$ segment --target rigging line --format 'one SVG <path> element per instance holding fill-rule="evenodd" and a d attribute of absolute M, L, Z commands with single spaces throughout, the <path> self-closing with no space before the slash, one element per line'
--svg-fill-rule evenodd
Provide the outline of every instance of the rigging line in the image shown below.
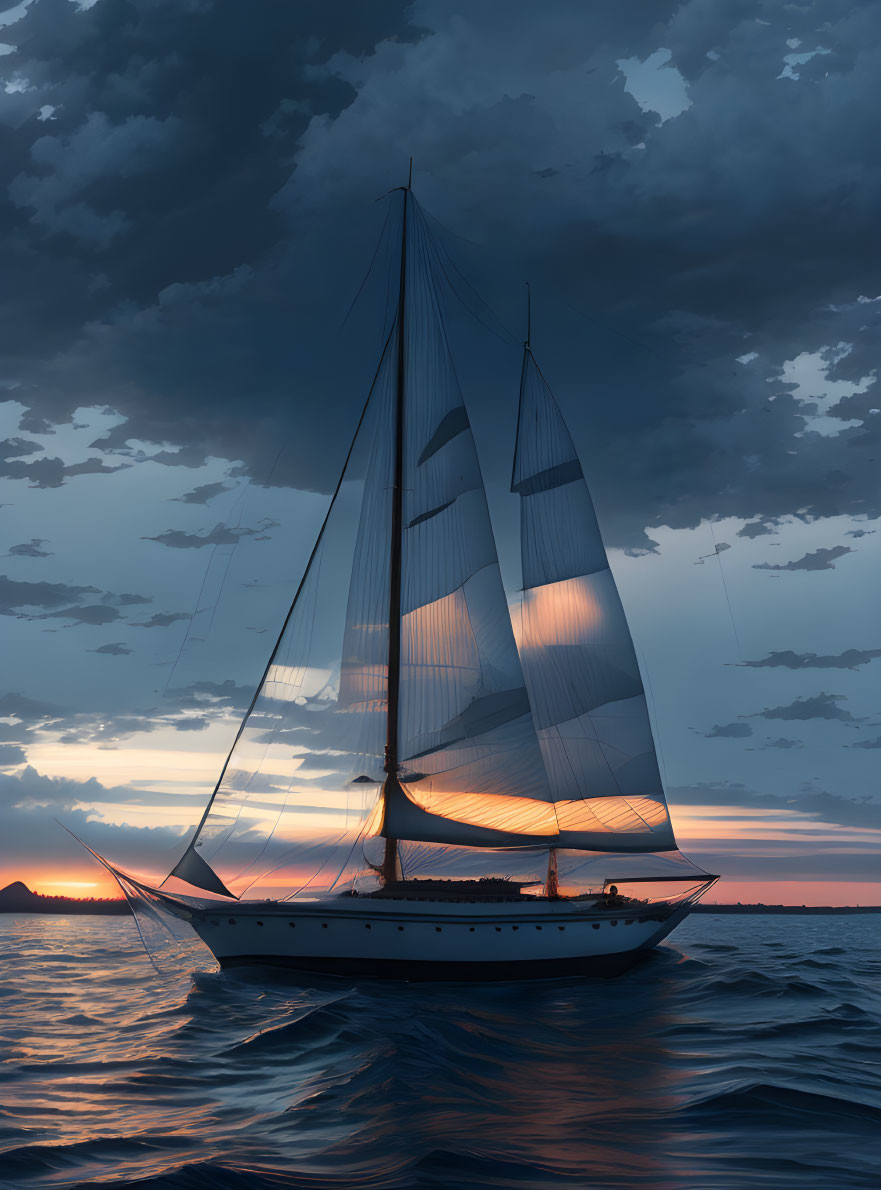
<path fill-rule="evenodd" d="M 392 204 L 387 205 L 385 219 L 367 269 L 361 282 L 352 300 L 340 325 L 340 331 L 344 328 L 369 280 L 384 240 L 391 216 Z"/>
<path fill-rule="evenodd" d="M 512 334 L 492 307 L 481 297 L 458 267 L 440 240 L 432 235 L 425 221 L 425 233 L 435 258 L 435 264 L 452 294 L 477 323 L 482 326 L 501 341 L 507 343 L 518 342 L 517 337 Z M 450 270 L 458 275 L 466 288 L 473 294 L 477 304 L 485 309 L 496 323 L 496 328 L 485 320 L 467 303 L 444 263 L 443 255 L 448 262 Z"/>
<path fill-rule="evenodd" d="M 187 645 L 192 638 L 195 620 L 202 610 L 200 604 L 219 546 L 215 545 L 212 549 L 203 576 L 192 614 L 188 623 L 176 657 L 168 674 L 163 690 L 163 696 L 167 694 L 171 682 L 177 670 Z M 245 485 L 238 485 L 233 490 L 235 497 L 230 508 L 230 514 L 224 519 L 225 526 L 232 517 L 236 504 L 242 501 L 250 481 L 246 481 Z M 216 609 L 225 578 L 225 574 L 213 608 Z M 238 515 L 238 525 L 240 525 L 243 513 L 243 504 Z M 214 619 L 213 613 L 206 634 L 206 638 L 210 630 Z"/>
<path fill-rule="evenodd" d="M 641 674 L 645 679 L 645 683 L 648 687 L 655 724 L 659 723 L 657 708 L 650 673 L 648 669 L 644 654 L 641 650 L 637 650 L 634 642 L 634 648 L 637 653 L 638 663 Z M 661 740 L 661 735 L 659 727 L 651 734 L 661 764 L 665 801 L 668 778 Z"/>
<path fill-rule="evenodd" d="M 708 521 L 714 546 L 714 550 L 719 567 L 721 581 L 731 621 L 732 628 L 739 656 L 742 656 L 742 650 L 726 581 L 720 555 L 716 541 L 715 534 L 712 521 Z"/>
<path fill-rule="evenodd" d="M 441 264 L 441 267 L 453 293 L 473 317 L 498 337 L 514 342 L 521 341 L 510 330 L 488 301 L 481 296 L 458 265 L 444 243 L 441 236 L 437 235 L 432 237 L 440 255 L 441 251 L 446 258 L 452 271 L 458 275 L 464 285 L 475 298 L 477 303 L 485 309 L 501 329 L 502 335 L 482 321 L 467 305 L 455 286 L 450 280 Z M 421 213 L 426 221 L 434 223 L 444 234 L 473 245 L 474 242 L 457 235 L 449 229 L 434 215 L 420 207 Z"/>
<path fill-rule="evenodd" d="M 291 604 L 255 692 L 242 720 L 207 806 L 183 855 L 187 855 L 193 849 L 200 832 L 206 821 L 225 775 L 236 746 L 244 731 L 245 727 L 280 648 L 297 602 L 323 539 L 326 528 L 343 483 L 363 423 L 392 338 L 391 331 L 385 342 L 340 475 L 323 522 Z"/>
<path fill-rule="evenodd" d="M 235 882 L 257 864 L 266 852 L 287 809 L 297 776 L 296 772 L 290 778 L 282 805 L 258 855 L 234 876 L 230 879 Z M 285 729 L 277 726 L 272 731 L 272 739 L 267 741 L 260 761 L 254 773 L 248 782 L 241 798 L 237 815 L 227 835 L 212 854 L 212 861 L 216 858 L 231 839 L 240 820 L 248 794 L 247 785 L 255 780 L 279 731 Z M 309 638 L 313 639 L 317 604 L 313 600 Z M 323 555 L 319 555 L 317 560 L 316 585 L 320 584 L 320 575 Z M 298 688 L 302 690 L 302 680 Z M 253 887 L 254 880 L 248 887 Z M 306 667 L 303 667 L 304 677 Z"/>

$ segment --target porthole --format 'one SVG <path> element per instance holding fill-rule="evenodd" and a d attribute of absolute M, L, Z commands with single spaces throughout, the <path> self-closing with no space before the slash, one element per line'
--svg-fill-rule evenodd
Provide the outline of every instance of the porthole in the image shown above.
<path fill-rule="evenodd" d="M 563 931 L 565 930 L 565 926 L 561 925 L 559 927 L 558 925 L 558 930 Z"/>
<path fill-rule="evenodd" d="M 295 928 L 296 924 L 296 923 L 292 921 L 288 922 L 289 928 Z"/>
<path fill-rule="evenodd" d="M 404 926 L 403 925 L 399 925 L 398 924 L 397 929 L 399 932 L 403 932 L 404 928 Z"/>
<path fill-rule="evenodd" d="M 613 920 L 610 922 L 611 926 L 615 926 L 619 925 L 618 920 Z"/>
<path fill-rule="evenodd" d="M 540 925 L 538 925 L 535 927 L 537 931 L 541 931 L 543 927 Z"/>
<path fill-rule="evenodd" d="M 496 932 L 501 932 L 501 927 L 497 926 L 495 928 Z"/>
<path fill-rule="evenodd" d="M 323 929 L 327 929 L 328 928 L 328 924 L 326 923 L 322 923 L 322 927 Z"/>
<path fill-rule="evenodd" d="M 264 923 L 261 921 L 257 921 L 256 924 L 257 926 L 262 927 Z"/>
<path fill-rule="evenodd" d="M 600 924 L 598 923 L 593 923 L 593 928 L 598 930 L 600 928 Z"/>
<path fill-rule="evenodd" d="M 371 923 L 365 923 L 365 929 L 371 930 L 370 929 L 372 928 Z"/>
<path fill-rule="evenodd" d="M 437 933 L 438 932 L 442 932 L 442 927 L 435 927 Z"/>
<path fill-rule="evenodd" d="M 228 919 L 228 924 L 231 925 L 236 925 L 236 919 L 231 917 L 229 918 Z"/>
<path fill-rule="evenodd" d="M 512 928 L 513 931 L 517 931 L 519 928 L 519 926 L 515 925 Z"/>
<path fill-rule="evenodd" d="M 624 925 L 628 926 L 634 924 L 634 920 L 632 919 L 625 919 Z"/>
<path fill-rule="evenodd" d="M 469 927 L 469 932 L 475 932 L 475 927 Z"/>

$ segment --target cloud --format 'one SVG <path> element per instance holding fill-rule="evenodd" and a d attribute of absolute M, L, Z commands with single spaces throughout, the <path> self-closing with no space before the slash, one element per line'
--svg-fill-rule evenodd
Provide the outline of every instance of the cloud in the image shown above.
<path fill-rule="evenodd" d="M 762 717 L 768 719 L 795 720 L 823 719 L 855 722 L 854 716 L 846 709 L 837 704 L 846 701 L 845 695 L 822 693 L 804 698 L 798 698 L 788 705 L 771 708 L 756 713 L 756 717 Z"/>
<path fill-rule="evenodd" d="M 223 482 L 215 482 L 198 486 L 190 491 L 174 499 L 182 503 L 206 505 L 211 500 L 223 492 L 230 490 L 229 486 Z"/>
<path fill-rule="evenodd" d="M 740 783 L 720 781 L 696 783 L 692 785 L 671 787 L 668 796 L 671 804 L 724 805 L 743 807 L 760 807 L 794 811 L 815 816 L 827 822 L 849 826 L 881 829 L 881 800 L 873 796 L 847 797 L 820 790 L 802 790 L 790 795 L 773 794 L 752 789 Z"/>
<path fill-rule="evenodd" d="M 0 574 L 0 614 L 8 614 L 28 607 L 54 608 L 87 595 L 100 593 L 98 588 L 90 586 L 73 586 L 61 583 L 35 582 L 23 582 L 14 580 Z"/>
<path fill-rule="evenodd" d="M 854 552 L 851 547 L 843 546 L 837 546 L 830 548 L 821 548 L 807 553 L 800 559 L 783 564 L 760 563 L 754 565 L 754 569 L 777 571 L 814 571 L 835 569 L 834 564 L 835 560 L 849 553 Z"/>
<path fill-rule="evenodd" d="M 766 521 L 760 520 L 747 522 L 738 532 L 737 536 L 750 539 L 765 535 L 771 535 L 775 533 L 777 529 L 777 523 L 773 521 Z"/>
<path fill-rule="evenodd" d="M 856 538 L 861 538 L 870 535 L 872 535 L 877 531 L 873 530 L 858 529 L 860 530 L 853 530 L 845 532 L 845 536 Z"/>
<path fill-rule="evenodd" d="M 743 723 L 730 723 L 725 725 L 720 725 L 716 724 L 708 733 L 701 733 L 707 738 L 745 738 L 753 735 L 753 730 L 751 725 Z"/>
<path fill-rule="evenodd" d="M 881 649 L 865 650 L 849 649 L 838 655 L 819 655 L 811 653 L 796 653 L 790 650 L 773 652 L 761 660 L 738 662 L 741 666 L 758 668 L 763 667 L 782 667 L 795 670 L 817 668 L 856 669 L 867 664 L 873 659 L 881 656 Z"/>
<path fill-rule="evenodd" d="M 20 438 L 13 438 L 0 441 L 0 462 L 5 462 L 10 459 L 42 451 L 43 447 L 38 443 Z"/>
<path fill-rule="evenodd" d="M 243 537 L 254 536 L 262 531 L 258 529 L 226 526 L 218 523 L 208 534 L 193 534 L 180 530 L 168 530 L 157 536 L 148 537 L 144 540 L 151 540 L 172 548 L 181 549 L 202 548 L 208 546 L 234 545 Z"/>
<path fill-rule="evenodd" d="M 40 459 L 32 462 L 9 461 L 0 463 L 0 476 L 15 479 L 29 479 L 32 487 L 48 489 L 61 487 L 68 477 L 89 474 L 110 474 L 128 467 L 127 462 L 113 466 L 98 458 L 90 458 L 79 463 L 67 465 L 58 457 Z"/>
<path fill-rule="evenodd" d="M 121 617 L 118 609 L 101 604 L 91 605 L 74 606 L 45 613 L 42 618 L 54 618 L 67 619 L 78 623 L 99 626 L 116 621 Z"/>
<path fill-rule="evenodd" d="M 34 723 L 43 720 L 56 717 L 59 713 L 59 708 L 52 704 L 31 698 L 16 692 L 11 692 L 0 696 L 0 718 L 9 717 L 14 717 L 28 723 Z"/>
<path fill-rule="evenodd" d="M 147 628 L 166 627 L 176 622 L 191 619 L 189 613 L 155 613 L 146 621 L 140 622 L 136 621 L 132 621 L 132 626 Z"/>
<path fill-rule="evenodd" d="M 858 741 L 848 746 L 853 748 L 866 749 L 881 749 L 881 735 L 871 740 L 866 740 Z"/>
<path fill-rule="evenodd" d="M 0 767 L 14 767 L 26 761 L 26 753 L 21 747 L 11 744 L 0 744 Z"/>
<path fill-rule="evenodd" d="M 29 86 L 3 95 L 4 117 L 16 131 L 0 164 L 0 184 L 11 199 L 1 245 L 14 302 L 7 312 L 11 367 L 44 422 L 60 423 L 87 397 L 110 402 L 128 420 L 99 443 L 109 453 L 131 440 L 160 445 L 158 464 L 195 466 L 209 455 L 240 463 L 261 483 L 286 440 L 273 481 L 325 492 L 332 486 L 373 355 L 384 294 L 370 293 L 341 349 L 336 329 L 373 246 L 373 198 L 398 180 L 415 144 L 419 193 L 456 236 L 456 258 L 509 326 L 518 319 L 512 278 L 530 274 L 555 306 L 547 321 L 548 374 L 561 394 L 578 391 L 587 350 L 596 391 L 627 391 L 628 400 L 572 403 L 575 437 L 596 444 L 588 461 L 611 544 L 640 547 L 647 510 L 675 528 L 711 515 L 748 517 L 756 526 L 805 508 L 813 516 L 881 512 L 874 460 L 880 433 L 868 378 L 877 364 L 878 309 L 859 297 L 874 292 L 881 176 L 871 169 L 875 81 L 881 69 L 873 3 L 828 0 L 784 14 L 772 3 L 586 6 L 578 0 L 549 0 L 538 28 L 530 5 L 512 0 L 501 25 L 490 6 L 383 0 L 302 7 L 252 0 L 246 27 L 235 8 L 156 1 L 131 22 L 107 23 L 105 8 L 32 4 L 16 27 L 16 47 L 3 66 Z M 467 370 L 481 357 L 479 390 L 490 408 L 510 410 L 509 349 L 468 330 L 459 351 Z M 821 25 L 827 54 L 798 64 L 799 78 L 781 76 L 786 37 L 810 40 Z M 618 62 L 640 63 L 638 100 L 626 87 Z"/>
<path fill-rule="evenodd" d="M 804 748 L 804 743 L 800 740 L 782 737 L 775 739 L 769 739 L 759 750 L 771 749 L 788 750 Z"/>
<path fill-rule="evenodd" d="M 122 642 L 110 642 L 90 651 L 99 654 L 116 656 L 129 655 L 133 652 Z"/>
<path fill-rule="evenodd" d="M 8 552 L 9 556 L 15 556 L 37 558 L 43 558 L 52 556 L 52 551 L 45 551 L 40 548 L 42 545 L 47 543 L 47 539 L 33 538 L 27 543 L 22 543 L 12 546 Z"/>

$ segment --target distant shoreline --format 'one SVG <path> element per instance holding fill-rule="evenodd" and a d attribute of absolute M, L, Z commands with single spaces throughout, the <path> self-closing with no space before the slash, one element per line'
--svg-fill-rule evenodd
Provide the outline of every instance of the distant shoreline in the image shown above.
<path fill-rule="evenodd" d="M 701 903 L 693 907 L 692 913 L 709 914 L 782 915 L 821 915 L 866 914 L 881 913 L 881 906 L 797 906 L 750 904 L 707 904 Z"/>
<path fill-rule="evenodd" d="M 97 915 L 118 916 L 131 914 L 129 904 L 122 898 L 82 899 L 33 893 L 20 881 L 0 890 L 0 914 L 6 913 L 44 915 Z M 881 906 L 801 906 L 754 904 L 716 904 L 698 903 L 691 911 L 698 914 L 787 915 L 856 915 L 881 913 Z"/>

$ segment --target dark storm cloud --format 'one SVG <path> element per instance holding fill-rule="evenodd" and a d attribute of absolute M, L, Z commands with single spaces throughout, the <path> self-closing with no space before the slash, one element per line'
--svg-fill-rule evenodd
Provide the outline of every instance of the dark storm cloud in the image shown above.
<path fill-rule="evenodd" d="M 141 622 L 137 621 L 132 621 L 132 626 L 147 628 L 166 627 L 176 622 L 190 619 L 189 613 L 155 613 L 146 621 Z"/>
<path fill-rule="evenodd" d="M 757 668 L 768 667 L 781 667 L 789 669 L 829 668 L 844 669 L 856 669 L 881 656 L 881 649 L 868 650 L 849 649 L 838 655 L 819 655 L 811 653 L 796 653 L 790 650 L 775 652 L 760 660 L 738 662 L 741 666 Z"/>
<path fill-rule="evenodd" d="M 32 538 L 29 543 L 22 543 L 12 546 L 8 552 L 8 556 L 13 556 L 37 558 L 43 558 L 52 556 L 52 551 L 45 551 L 41 547 L 47 543 L 47 539 Z"/>
<path fill-rule="evenodd" d="M 198 486 L 174 500 L 190 504 L 206 504 L 222 492 L 230 490 L 228 485 L 223 482 L 216 482 Z"/>
<path fill-rule="evenodd" d="M 114 656 L 130 655 L 133 652 L 122 642 L 110 642 L 90 651 L 98 654 Z"/>
<path fill-rule="evenodd" d="M 218 523 L 208 534 L 194 534 L 179 530 L 168 530 L 158 535 L 144 538 L 175 549 L 187 549 L 236 544 L 241 538 L 254 536 L 261 533 L 260 529 L 241 527 L 231 527 Z"/>
<path fill-rule="evenodd" d="M 4 76 L 28 81 L 4 96 L 5 298 L 2 321 L 15 347 L 9 362 L 39 415 L 59 422 L 87 398 L 111 403 L 130 419 L 101 442 L 114 450 L 130 438 L 182 446 L 156 461 L 194 466 L 207 455 L 242 461 L 248 474 L 264 480 L 282 440 L 290 439 L 274 480 L 327 491 L 331 485 L 373 356 L 366 324 L 341 348 L 335 331 L 373 245 L 376 196 L 397 182 L 413 150 L 421 192 L 459 237 L 454 252 L 512 326 L 514 281 L 530 275 L 542 297 L 541 353 L 584 450 L 607 532 L 616 544 L 639 544 L 646 523 L 694 524 L 704 515 L 739 515 L 759 525 L 786 514 L 881 513 L 874 459 L 881 442 L 871 387 L 823 411 L 838 433 L 819 434 L 781 367 L 800 353 L 851 342 L 850 354 L 826 353 L 829 378 L 860 381 L 877 363 L 879 303 L 857 299 L 876 293 L 881 177 L 874 154 L 876 81 L 881 69 L 876 4 L 825 0 L 801 8 L 759 0 L 712 0 L 585 6 L 581 0 L 549 0 L 538 23 L 532 5 L 486 3 L 254 3 L 248 6 L 104 0 L 83 12 L 65 0 L 37 0 L 3 36 L 18 49 L 0 62 Z M 664 46 L 687 83 L 688 108 L 664 123 L 625 92 L 617 60 L 648 56 Z M 460 340 L 470 391 L 512 412 L 517 352 L 470 332 Z M 789 38 L 830 50 L 780 79 Z M 48 122 L 36 118 L 46 103 L 57 108 Z"/>
<path fill-rule="evenodd" d="M 769 719 L 793 720 L 827 719 L 854 722 L 854 716 L 846 709 L 837 704 L 846 701 L 846 696 L 822 692 L 814 696 L 794 700 L 791 704 L 767 709 L 757 713 L 755 717 L 761 717 Z"/>
<path fill-rule="evenodd" d="M 10 744 L 0 744 L 0 767 L 11 767 L 16 766 L 22 763 L 26 760 L 26 753 L 21 747 Z"/>
<path fill-rule="evenodd" d="M 732 723 L 723 725 L 715 725 L 708 733 L 702 733 L 707 738 L 743 738 L 751 736 L 753 732 L 752 726 L 744 723 Z"/>
<path fill-rule="evenodd" d="M 855 552 L 851 548 L 843 545 L 830 548 L 822 548 L 806 553 L 802 558 L 783 564 L 760 563 L 753 566 L 754 569 L 777 571 L 817 571 L 834 569 L 834 561 L 848 553 Z"/>

